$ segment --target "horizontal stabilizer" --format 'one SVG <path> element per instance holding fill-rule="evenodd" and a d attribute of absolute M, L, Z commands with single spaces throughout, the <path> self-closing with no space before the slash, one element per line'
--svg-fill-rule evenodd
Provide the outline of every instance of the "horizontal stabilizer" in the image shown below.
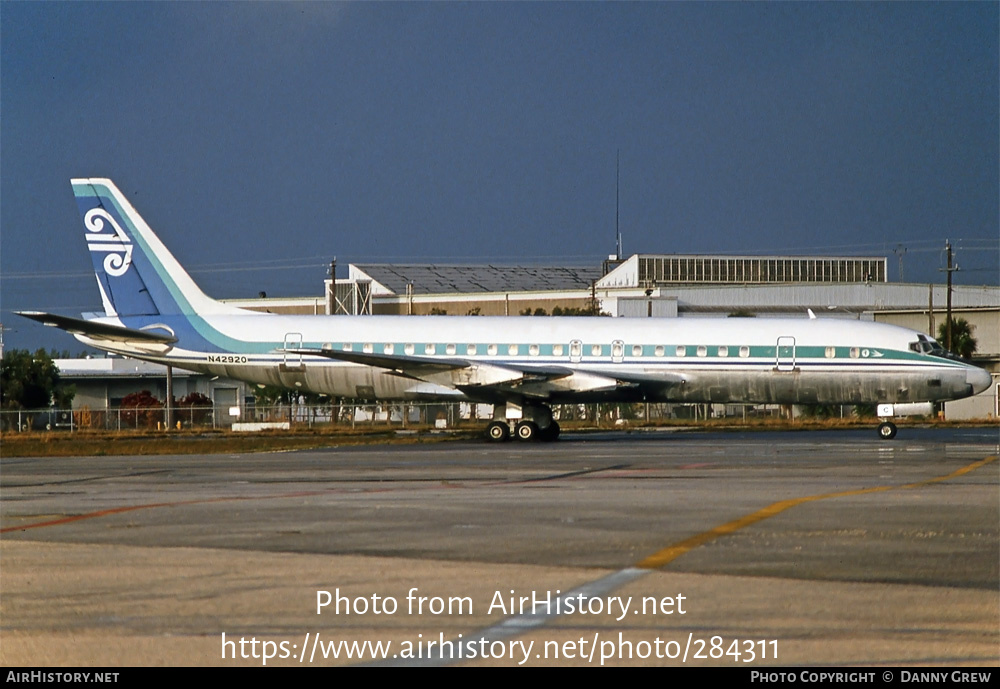
<path fill-rule="evenodd" d="M 81 335 L 91 339 L 115 342 L 142 342 L 168 344 L 176 342 L 177 338 L 166 333 L 135 329 L 104 323 L 40 312 L 27 312 L 14 312 L 19 315 L 41 323 L 47 326 L 56 327 L 75 335 Z"/>

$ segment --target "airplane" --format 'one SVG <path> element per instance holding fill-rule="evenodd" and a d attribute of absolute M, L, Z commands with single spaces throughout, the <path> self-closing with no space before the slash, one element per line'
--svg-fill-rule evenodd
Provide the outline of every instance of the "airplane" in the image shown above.
<path fill-rule="evenodd" d="M 82 178 L 70 182 L 80 210 L 104 308 L 104 317 L 76 318 L 40 312 L 19 312 L 23 316 L 67 331 L 87 345 L 121 355 L 233 379 L 365 401 L 447 400 L 492 403 L 495 411 L 485 436 L 492 441 L 556 440 L 561 430 L 550 405 L 567 403 L 626 402 L 819 404 L 877 404 L 880 437 L 891 440 L 896 434 L 893 416 L 929 412 L 931 403 L 977 395 L 991 385 L 991 374 L 950 354 L 924 333 L 886 324 L 810 317 L 798 319 L 686 318 L 652 319 L 587 317 L 331 316 L 280 315 L 247 311 L 206 296 L 110 179 Z"/>

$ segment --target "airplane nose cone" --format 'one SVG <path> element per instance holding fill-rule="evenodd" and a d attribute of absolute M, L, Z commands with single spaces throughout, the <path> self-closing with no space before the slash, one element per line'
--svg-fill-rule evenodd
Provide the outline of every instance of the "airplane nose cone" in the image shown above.
<path fill-rule="evenodd" d="M 974 368 L 970 367 L 967 371 L 967 383 L 973 387 L 974 394 L 978 394 L 988 389 L 992 383 L 992 378 L 989 372 L 984 369 L 978 367 Z"/>

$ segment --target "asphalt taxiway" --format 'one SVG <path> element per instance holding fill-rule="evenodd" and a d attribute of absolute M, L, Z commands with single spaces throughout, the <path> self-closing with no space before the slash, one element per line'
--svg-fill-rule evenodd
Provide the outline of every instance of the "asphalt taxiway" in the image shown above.
<path fill-rule="evenodd" d="M 223 456 L 4 458 L 0 462 L 0 661 L 7 665 L 244 665 L 390 663 L 681 665 L 996 664 L 1000 659 L 1000 500 L 997 428 L 902 430 L 894 442 L 879 441 L 872 431 L 567 435 L 555 444 L 452 443 Z"/>

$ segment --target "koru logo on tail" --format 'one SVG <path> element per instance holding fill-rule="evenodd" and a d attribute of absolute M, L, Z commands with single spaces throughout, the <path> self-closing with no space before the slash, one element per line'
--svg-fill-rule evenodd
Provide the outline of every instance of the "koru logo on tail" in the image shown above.
<path fill-rule="evenodd" d="M 110 276 L 120 277 L 125 274 L 131 265 L 133 246 L 128 236 L 111 215 L 102 208 L 94 208 L 86 213 L 84 220 L 88 233 L 86 237 L 90 252 L 108 252 L 102 264 L 105 271 Z M 105 232 L 107 222 L 115 232 Z"/>

